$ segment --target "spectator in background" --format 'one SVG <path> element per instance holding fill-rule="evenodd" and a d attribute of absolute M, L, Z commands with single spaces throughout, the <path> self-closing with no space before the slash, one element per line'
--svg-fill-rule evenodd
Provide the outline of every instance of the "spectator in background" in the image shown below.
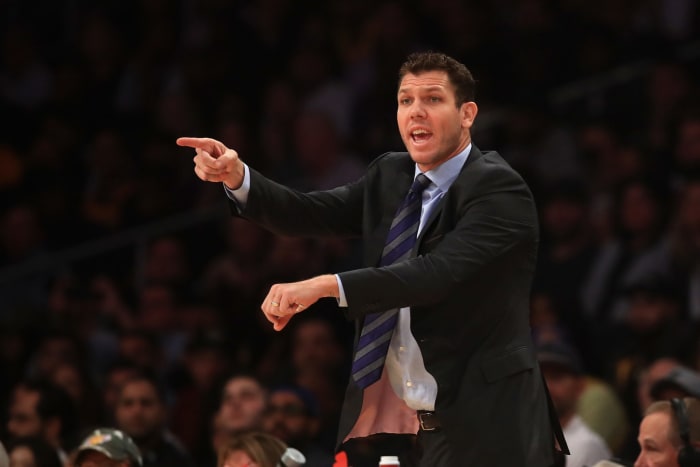
<path fill-rule="evenodd" d="M 260 429 L 262 425 L 262 419 L 267 403 L 267 390 L 257 378 L 248 374 L 236 374 L 227 379 L 223 387 L 219 407 L 214 416 L 212 443 L 216 453 L 225 440 L 232 435 L 243 431 Z"/>
<path fill-rule="evenodd" d="M 665 376 L 657 381 L 651 386 L 650 391 L 651 396 L 655 401 L 662 400 L 669 400 L 673 398 L 682 398 L 687 397 L 700 398 L 700 373 L 683 366 L 677 366 L 669 371 Z"/>
<path fill-rule="evenodd" d="M 113 426 L 116 407 L 118 402 L 121 389 L 126 382 L 135 377 L 141 372 L 140 368 L 130 360 L 122 358 L 114 361 L 104 372 L 104 376 L 101 382 L 102 421 L 104 425 Z"/>
<path fill-rule="evenodd" d="M 99 428 L 90 433 L 81 443 L 75 453 L 73 464 L 76 467 L 140 467 L 144 465 L 140 451 L 134 442 L 127 434 L 122 431 L 111 428 Z"/>
<path fill-rule="evenodd" d="M 584 287 L 584 311 L 591 320 L 602 320 L 602 324 L 620 321 L 626 305 L 619 295 L 621 290 L 638 280 L 643 273 L 645 261 L 650 257 L 655 257 L 661 249 L 661 238 L 667 223 L 667 213 L 664 209 L 668 199 L 668 193 L 664 183 L 649 179 L 634 179 L 625 181 L 616 190 L 611 213 L 614 224 L 614 238 L 603 244 L 596 255 L 588 278 Z"/>
<path fill-rule="evenodd" d="M 590 228 L 589 197 L 586 187 L 578 180 L 568 180 L 546 186 L 538 196 L 541 216 L 542 240 L 539 253 L 536 278 L 533 287 L 535 297 L 545 295 L 552 302 L 548 304 L 555 315 L 555 320 L 565 328 L 578 348 L 585 349 L 587 353 L 594 353 L 596 349 L 588 349 L 586 345 L 588 324 L 582 311 L 582 285 L 589 273 L 597 247 Z M 586 362 L 594 359 L 585 355 Z"/>
<path fill-rule="evenodd" d="M 63 465 L 55 448 L 44 439 L 40 437 L 21 437 L 15 439 L 8 444 L 8 450 L 9 464 L 3 463 L 0 457 L 0 466 L 5 467 L 9 465 L 11 467 L 62 467 Z"/>
<path fill-rule="evenodd" d="M 9 419 L 7 425 L 7 431 L 11 440 L 22 437 L 39 437 L 49 444 L 58 454 L 63 463 L 67 458 L 67 453 L 74 447 L 77 422 L 75 415 L 76 411 L 71 398 L 63 389 L 43 380 L 25 380 L 17 384 L 14 389 L 9 404 Z"/>
<path fill-rule="evenodd" d="M 539 362 L 556 411 L 563 429 L 565 438 L 571 453 L 566 459 L 566 467 L 586 467 L 611 456 L 610 450 L 603 439 L 589 428 L 577 413 L 577 405 L 585 384 L 584 373 L 579 359 L 574 350 L 564 343 L 557 342 L 541 343 L 537 350 L 537 357 Z"/>
<path fill-rule="evenodd" d="M 163 371 L 163 355 L 164 349 L 161 347 L 157 330 L 148 330 L 136 327 L 136 328 L 124 330 L 118 334 L 118 346 L 117 359 L 127 360 L 139 368 L 146 370 L 159 372 Z"/>
<path fill-rule="evenodd" d="M 318 437 L 320 425 L 318 404 L 314 396 L 310 391 L 295 385 L 283 385 L 271 389 L 262 424 L 264 431 L 278 438 L 288 445 L 301 451 L 306 459 L 305 467 L 327 467 L 333 463 L 334 451 L 331 447 L 318 444 Z"/>
<path fill-rule="evenodd" d="M 641 451 L 635 462 L 635 467 L 680 467 L 681 450 L 685 450 L 683 467 L 692 467 L 700 465 L 700 400 L 693 398 L 685 398 L 668 401 L 658 401 L 649 406 L 639 427 L 639 433 L 638 440 Z"/>
<path fill-rule="evenodd" d="M 189 454 L 175 437 L 168 429 L 168 409 L 165 390 L 157 378 L 147 373 L 142 373 L 127 380 L 121 387 L 115 410 L 115 417 L 116 427 L 123 431 L 133 439 L 142 454 L 144 467 L 195 466 Z"/>
<path fill-rule="evenodd" d="M 272 435 L 265 433 L 255 431 L 251 432 L 246 432 L 230 437 L 221 447 L 218 454 L 218 467 L 245 467 L 249 466 L 264 467 L 276 467 L 287 447 L 285 443 Z"/>
<path fill-rule="evenodd" d="M 629 372 L 625 369 L 643 366 L 661 357 L 679 358 L 690 351 L 693 341 L 693 330 L 682 320 L 678 294 L 674 285 L 661 280 L 635 283 L 626 288 L 625 293 L 628 307 L 623 316 L 621 322 L 601 334 L 604 348 L 603 353 L 608 356 L 609 366 L 606 370 L 606 376 L 613 378 Z"/>
<path fill-rule="evenodd" d="M 171 385 L 175 387 L 174 402 L 171 413 L 170 424 L 174 434 L 181 440 L 187 449 L 198 460 L 210 449 L 211 421 L 216 408 L 219 386 L 224 376 L 228 374 L 231 366 L 228 355 L 225 337 L 212 331 L 208 333 L 194 334 L 188 343 L 180 367 L 170 379 Z"/>

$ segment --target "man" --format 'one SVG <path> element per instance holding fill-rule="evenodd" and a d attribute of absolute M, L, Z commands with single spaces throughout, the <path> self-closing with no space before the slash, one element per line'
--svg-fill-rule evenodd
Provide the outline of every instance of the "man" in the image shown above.
<path fill-rule="evenodd" d="M 284 385 L 271 389 L 267 406 L 263 420 L 263 427 L 264 431 L 280 439 L 288 445 L 301 451 L 306 459 L 305 467 L 327 467 L 333 463 L 333 452 L 325 449 L 318 442 L 318 437 L 320 425 L 318 404 L 313 394 L 304 388 L 294 385 Z"/>
<path fill-rule="evenodd" d="M 143 457 L 143 465 L 147 467 L 190 466 L 194 465 L 189 455 L 174 436 L 166 428 L 167 412 L 164 390 L 156 378 L 147 373 L 140 373 L 127 380 L 121 387 L 115 410 L 115 420 L 118 428 L 131 437 L 137 445 Z"/>
<path fill-rule="evenodd" d="M 678 366 L 670 370 L 665 376 L 654 383 L 650 389 L 650 395 L 655 400 L 669 400 L 673 398 L 692 397 L 700 397 L 700 373 L 679 364 Z"/>
<path fill-rule="evenodd" d="M 9 407 L 9 417 L 7 425 L 8 434 L 10 438 L 28 437 L 38 437 L 43 439 L 56 449 L 62 461 L 66 460 L 67 456 L 66 452 L 73 446 L 76 427 L 75 407 L 71 398 L 63 389 L 44 380 L 26 380 L 18 383 L 13 391 Z"/>
<path fill-rule="evenodd" d="M 243 163 L 236 152 L 215 140 L 204 138 L 178 138 L 177 144 L 195 148 L 195 173 L 204 181 L 223 182 L 235 215 L 243 216 L 280 235 L 363 237 L 366 268 L 320 276 L 299 282 L 273 285 L 262 305 L 264 315 L 278 332 L 296 315 L 323 297 L 335 297 L 348 316 L 356 321 L 356 349 L 339 428 L 339 442 L 386 433 L 417 441 L 417 449 L 401 453 L 402 465 L 437 466 L 473 465 L 548 466 L 555 462 L 554 434 L 560 427 L 548 409 L 548 400 L 530 336 L 528 303 L 538 241 L 537 217 L 531 193 L 524 181 L 496 152 L 482 152 L 471 142 L 470 131 L 478 111 L 474 98 L 475 81 L 466 66 L 440 53 L 411 54 L 399 71 L 397 123 L 408 152 L 386 153 L 375 160 L 360 180 L 335 189 L 304 194 L 273 183 Z M 566 451 L 563 436 L 558 443 Z"/>
<path fill-rule="evenodd" d="M 230 377 L 225 383 L 219 408 L 215 415 L 217 427 L 228 435 L 242 431 L 258 429 L 261 427 L 262 417 L 266 407 L 267 399 L 267 393 L 260 381 L 251 375 L 245 374 L 237 374 Z"/>
<path fill-rule="evenodd" d="M 611 457 L 611 452 L 602 437 L 593 431 L 577 413 L 578 402 L 586 384 L 585 376 L 578 356 L 570 346 L 559 342 L 549 342 L 538 345 L 537 356 L 547 385 L 568 445 L 572 454 L 566 458 L 566 467 L 583 467 L 590 466 L 597 462 Z"/>
<path fill-rule="evenodd" d="M 139 467 L 143 465 L 141 454 L 137 447 L 131 438 L 122 431 L 110 428 L 101 428 L 95 430 L 83 440 L 76 453 L 74 464 L 75 467 Z"/>
<path fill-rule="evenodd" d="M 695 467 L 700 466 L 700 400 L 693 398 L 685 398 L 668 401 L 658 401 L 651 404 L 647 409 L 639 428 L 638 440 L 641 450 L 634 467 Z"/>

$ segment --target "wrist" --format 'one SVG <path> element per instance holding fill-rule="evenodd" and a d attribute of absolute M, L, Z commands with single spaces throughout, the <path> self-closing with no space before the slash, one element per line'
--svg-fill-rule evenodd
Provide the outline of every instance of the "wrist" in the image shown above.
<path fill-rule="evenodd" d="M 337 281 L 334 275 L 330 274 L 319 276 L 315 279 L 319 281 L 320 289 L 325 297 L 339 298 L 339 291 Z"/>
<path fill-rule="evenodd" d="M 245 176 L 245 171 L 244 164 L 239 161 L 239 162 L 228 176 L 223 182 L 228 189 L 233 190 L 238 190 L 242 186 Z"/>

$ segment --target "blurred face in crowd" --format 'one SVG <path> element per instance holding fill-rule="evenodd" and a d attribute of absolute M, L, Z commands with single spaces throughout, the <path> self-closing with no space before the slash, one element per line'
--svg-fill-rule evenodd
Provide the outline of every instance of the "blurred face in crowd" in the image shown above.
<path fill-rule="evenodd" d="M 341 363 L 342 357 L 342 350 L 336 339 L 330 324 L 320 320 L 310 320 L 301 324 L 294 330 L 292 357 L 295 369 L 300 372 L 313 371 L 325 371 Z"/>
<path fill-rule="evenodd" d="M 399 85 L 397 119 L 399 130 L 403 141 L 412 158 L 423 172 L 429 171 L 457 154 L 467 147 L 470 141 L 470 129 L 478 111 L 474 102 L 467 102 L 458 107 L 455 98 L 455 90 L 445 71 L 428 71 L 416 75 L 410 73 L 404 76 Z"/>
<path fill-rule="evenodd" d="M 10 467 L 41 467 L 36 465 L 36 461 L 32 452 L 28 447 L 24 446 L 19 446 L 11 450 L 9 454 Z"/>
<path fill-rule="evenodd" d="M 223 467 L 258 467 L 258 464 L 254 462 L 251 458 L 245 451 L 241 450 L 235 450 L 228 454 L 223 464 Z"/>
<path fill-rule="evenodd" d="M 125 461 L 118 461 L 110 459 L 105 455 L 97 451 L 86 451 L 80 455 L 80 462 L 76 463 L 76 467 L 129 467 L 129 463 Z"/>
<path fill-rule="evenodd" d="M 551 364 L 542 364 L 541 368 L 554 405 L 559 415 L 560 419 L 568 421 L 567 418 L 572 416 L 576 410 L 576 405 L 582 389 L 582 378 L 578 375 L 569 370 L 559 365 Z"/>
<path fill-rule="evenodd" d="M 263 388 L 255 379 L 244 376 L 239 377 L 235 377 L 228 381 L 224 388 L 222 401 L 218 415 L 218 422 L 221 428 L 226 431 L 234 431 L 243 429 L 252 428 L 259 426 L 266 403 L 266 396 Z"/>
<path fill-rule="evenodd" d="M 655 412 L 644 417 L 640 425 L 638 440 L 641 451 L 634 465 L 636 467 L 678 467 L 677 457 L 678 453 L 678 449 L 672 442 L 670 438 L 671 426 L 671 415 L 666 412 Z"/>
<path fill-rule="evenodd" d="M 156 435 L 160 432 L 165 422 L 165 407 L 160 399 L 156 389 L 150 382 L 143 380 L 134 380 L 126 383 L 121 389 L 115 412 L 115 417 L 118 427 L 128 434 L 135 440 L 141 441 Z"/>
<path fill-rule="evenodd" d="M 41 395 L 37 392 L 28 390 L 20 386 L 16 388 L 9 409 L 8 432 L 11 437 L 19 437 L 42 436 L 43 432 L 42 421 L 37 411 L 37 406 Z"/>
<path fill-rule="evenodd" d="M 279 390 L 271 394 L 263 421 L 263 427 L 264 431 L 273 435 L 290 445 L 298 445 L 300 446 L 314 436 L 318 423 L 308 412 L 302 400 L 292 391 Z"/>

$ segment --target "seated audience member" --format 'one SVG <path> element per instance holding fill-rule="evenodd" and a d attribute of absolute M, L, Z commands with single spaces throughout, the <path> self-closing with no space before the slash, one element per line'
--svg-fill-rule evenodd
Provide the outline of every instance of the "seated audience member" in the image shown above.
<path fill-rule="evenodd" d="M 61 467 L 62 463 L 55 448 L 42 438 L 38 437 L 26 437 L 13 440 L 8 446 L 8 453 L 9 461 L 4 462 L 0 457 L 0 466 L 25 467 Z"/>
<path fill-rule="evenodd" d="M 75 430 L 76 421 L 74 416 L 75 410 L 72 399 L 63 389 L 44 380 L 25 380 L 18 383 L 13 389 L 9 405 L 7 431 L 10 440 L 21 437 L 41 437 L 54 448 L 63 462 L 67 457 L 66 453 L 74 446 L 73 437 Z"/>
<path fill-rule="evenodd" d="M 224 434 L 229 435 L 242 431 L 260 429 L 263 415 L 267 401 L 267 391 L 260 381 L 252 375 L 238 374 L 229 378 L 224 385 L 218 410 L 215 415 L 216 425 Z"/>
<path fill-rule="evenodd" d="M 272 435 L 261 432 L 254 431 L 237 434 L 231 437 L 222 445 L 218 453 L 218 467 L 246 467 L 250 466 L 263 467 L 277 467 L 279 461 L 287 448 L 286 444 Z"/>
<path fill-rule="evenodd" d="M 590 429 L 576 412 L 578 402 L 585 385 L 585 378 L 579 358 L 572 348 L 561 342 L 549 342 L 538 345 L 537 356 L 554 405 L 557 411 L 564 434 L 571 453 L 566 459 L 566 467 L 584 467 L 611 457 L 609 448 L 601 437 Z"/>
<path fill-rule="evenodd" d="M 306 458 L 306 467 L 327 467 L 333 463 L 333 452 L 324 448 L 318 442 L 318 432 L 320 425 L 318 404 L 312 393 L 304 388 L 293 385 L 283 385 L 270 390 L 267 407 L 263 420 L 263 427 L 266 432 L 273 435 L 289 445 L 301 451 Z"/>
<path fill-rule="evenodd" d="M 700 400 L 696 398 L 685 398 L 666 401 L 658 401 L 653 403 L 648 407 L 639 427 L 638 440 L 641 450 L 634 467 L 700 467 Z"/>
<path fill-rule="evenodd" d="M 674 368 L 662 378 L 655 383 L 650 390 L 651 397 L 655 400 L 668 400 L 674 398 L 693 397 L 700 398 L 700 373 L 683 366 L 679 366 Z"/>
<path fill-rule="evenodd" d="M 143 465 L 141 454 L 138 448 L 132 439 L 125 433 L 119 430 L 108 428 L 101 428 L 95 430 L 86 437 L 76 451 L 74 463 L 74 467 L 139 467 Z"/>
<path fill-rule="evenodd" d="M 148 467 L 169 467 L 173 466 L 184 467 L 195 465 L 189 455 L 180 442 L 170 431 L 167 426 L 168 416 L 168 410 L 163 387 L 156 377 L 149 373 L 141 373 L 129 379 L 121 386 L 115 409 L 115 419 L 117 428 L 123 431 L 130 436 L 139 448 L 143 458 L 143 466 Z"/>

